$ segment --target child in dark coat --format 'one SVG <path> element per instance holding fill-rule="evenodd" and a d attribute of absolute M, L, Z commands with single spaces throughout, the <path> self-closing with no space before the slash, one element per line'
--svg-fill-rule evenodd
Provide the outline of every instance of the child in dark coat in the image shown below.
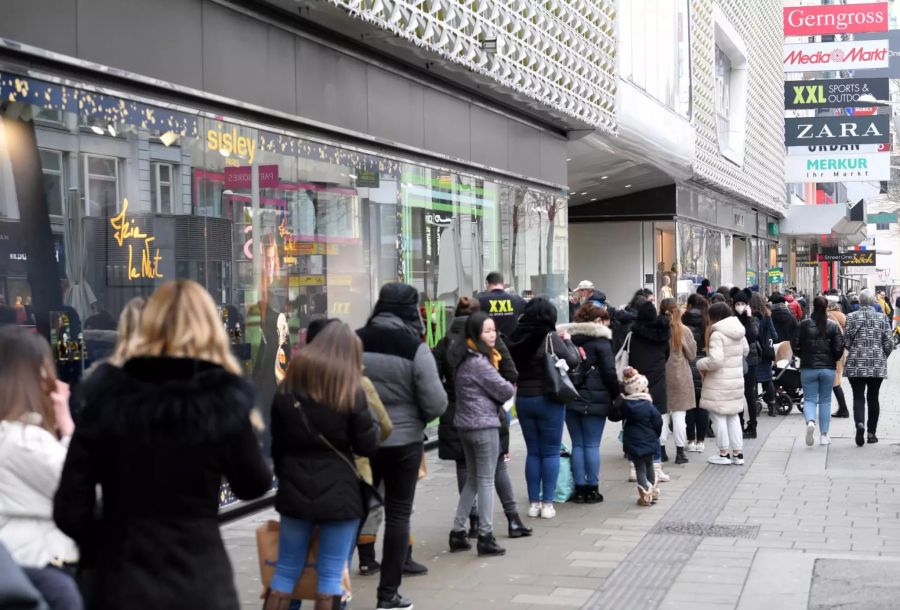
<path fill-rule="evenodd" d="M 625 421 L 623 438 L 624 450 L 634 464 L 637 477 L 638 493 L 638 505 L 649 506 L 656 501 L 659 495 L 654 467 L 653 458 L 658 446 L 663 423 L 659 411 L 654 405 L 648 392 L 649 384 L 647 378 L 631 367 L 627 367 L 623 373 L 625 396 L 621 408 L 622 417 Z"/>

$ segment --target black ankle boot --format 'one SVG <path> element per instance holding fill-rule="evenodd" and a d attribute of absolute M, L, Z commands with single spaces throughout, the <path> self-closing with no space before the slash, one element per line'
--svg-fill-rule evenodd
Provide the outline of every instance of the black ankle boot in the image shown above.
<path fill-rule="evenodd" d="M 685 464 L 689 462 L 689 460 L 686 456 L 684 447 L 676 447 L 676 455 L 675 464 Z"/>
<path fill-rule="evenodd" d="M 587 486 L 579 485 L 575 485 L 574 494 L 572 498 L 572 501 L 577 504 L 581 504 L 585 503 L 585 499 L 587 492 Z"/>
<path fill-rule="evenodd" d="M 661 454 L 661 462 L 665 463 L 669 461 L 669 457 L 668 457 L 666 448 L 665 446 L 661 446 L 660 450 Z"/>
<path fill-rule="evenodd" d="M 406 576 L 423 576 L 428 574 L 428 568 L 424 565 L 415 561 L 412 556 L 412 545 L 409 545 L 405 561 L 402 570 L 402 574 Z"/>
<path fill-rule="evenodd" d="M 757 426 L 756 422 L 748 422 L 746 428 L 743 433 L 743 438 L 748 439 L 757 439 L 757 432 L 756 430 Z"/>
<path fill-rule="evenodd" d="M 376 560 L 375 543 L 357 544 L 359 560 L 359 574 L 363 577 L 380 573 L 380 563 Z"/>
<path fill-rule="evenodd" d="M 775 404 L 774 402 L 770 402 L 772 403 L 767 403 L 767 412 L 769 417 L 776 417 Z"/>
<path fill-rule="evenodd" d="M 532 535 L 533 530 L 525 526 L 516 512 L 506 513 L 506 517 L 508 521 L 508 534 L 510 538 L 514 538 L 527 537 Z"/>
<path fill-rule="evenodd" d="M 467 537 L 465 531 L 451 531 L 449 535 L 449 548 L 451 553 L 452 553 L 470 550 L 472 546 Z"/>
<path fill-rule="evenodd" d="M 477 552 L 479 556 L 500 556 L 505 555 L 506 550 L 498 545 L 493 534 L 489 534 L 485 535 L 479 535 L 477 545 Z"/>
<path fill-rule="evenodd" d="M 470 515 L 469 519 L 470 527 L 467 535 L 469 539 L 475 539 L 478 537 L 479 519 L 478 515 Z"/>
<path fill-rule="evenodd" d="M 586 487 L 585 503 L 590 504 L 594 504 L 599 503 L 603 501 L 603 495 L 599 493 L 599 486 L 595 485 L 590 485 Z"/>

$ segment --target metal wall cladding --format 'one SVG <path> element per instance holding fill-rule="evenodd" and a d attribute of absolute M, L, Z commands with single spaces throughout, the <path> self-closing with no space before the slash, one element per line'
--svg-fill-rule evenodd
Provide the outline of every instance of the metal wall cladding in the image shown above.
<path fill-rule="evenodd" d="M 783 3 L 779 0 L 691 0 L 692 115 L 696 137 L 695 181 L 754 205 L 762 205 L 778 211 L 786 209 L 783 175 L 784 142 L 783 135 L 784 106 L 783 91 L 784 75 L 782 65 L 783 32 L 781 27 L 772 27 L 782 19 Z M 713 72 L 715 45 L 713 9 L 717 4 L 746 43 L 749 59 L 748 87 L 745 154 L 743 164 L 739 166 L 725 158 L 720 151 L 718 142 L 715 100 L 716 90 Z"/>

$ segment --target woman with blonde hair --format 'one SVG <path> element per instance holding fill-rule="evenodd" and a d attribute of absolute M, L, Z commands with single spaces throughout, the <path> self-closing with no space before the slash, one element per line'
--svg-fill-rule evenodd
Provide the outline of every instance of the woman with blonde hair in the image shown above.
<path fill-rule="evenodd" d="M 288 367 L 285 379 L 272 403 L 272 455 L 279 482 L 275 505 L 281 516 L 278 563 L 264 606 L 264 610 L 287 610 L 291 603 L 291 594 L 305 564 L 313 533 L 318 530 L 317 585 L 316 610 L 338 610 L 343 599 L 342 575 L 357 536 L 360 523 L 367 511 L 357 469 L 351 464 L 355 455 L 371 457 L 378 450 L 378 432 L 368 409 L 362 385 L 362 343 L 346 322 L 332 322 L 319 332 L 311 343 L 299 351 Z"/>
<path fill-rule="evenodd" d="M 196 608 L 235 610 L 239 607 L 231 567 L 221 538 L 217 516 L 221 479 L 226 477 L 236 497 L 251 500 L 271 488 L 272 476 L 262 457 L 248 416 L 253 402 L 253 386 L 242 378 L 211 296 L 198 284 L 187 279 L 163 284 L 146 303 L 139 330 L 121 367 L 105 362 L 85 382 L 79 398 L 81 416 L 68 453 L 54 505 L 54 517 L 61 530 L 78 542 L 83 562 L 93 571 L 85 592 L 89 608 L 113 608 L 186 610 Z M 101 485 L 103 503 L 99 511 L 96 485 Z"/>
<path fill-rule="evenodd" d="M 689 461 L 685 453 L 685 447 L 687 440 L 687 431 L 686 416 L 687 412 L 697 407 L 691 363 L 697 357 L 697 347 L 692 331 L 682 323 L 682 313 L 675 299 L 667 298 L 660 303 L 660 313 L 668 318 L 671 331 L 669 355 L 666 362 L 666 389 L 669 411 L 663 418 L 664 424 L 660 440 L 664 447 L 668 433 L 668 419 L 671 418 L 676 449 L 675 464 L 685 464 Z"/>
<path fill-rule="evenodd" d="M 68 406 L 69 389 L 65 383 L 58 381 L 49 346 L 43 338 L 20 327 L 0 327 L 0 491 L 0 543 L 7 548 L 14 561 L 23 568 L 52 610 L 80 610 L 84 606 L 71 572 L 79 558 L 75 543 L 58 529 L 52 520 L 53 496 L 59 481 L 70 440 L 75 428 Z"/>
<path fill-rule="evenodd" d="M 148 300 L 145 296 L 138 296 L 131 299 L 124 307 L 119 317 L 118 324 L 118 337 L 112 354 L 110 355 L 109 362 L 117 366 L 121 366 L 127 359 L 127 354 L 131 344 L 135 341 L 140 325 L 143 312 Z"/>

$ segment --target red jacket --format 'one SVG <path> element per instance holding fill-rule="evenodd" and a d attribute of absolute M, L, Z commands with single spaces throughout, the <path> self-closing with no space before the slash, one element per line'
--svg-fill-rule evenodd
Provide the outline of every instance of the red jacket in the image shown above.
<path fill-rule="evenodd" d="M 801 321 L 803 318 L 803 312 L 800 304 L 796 301 L 792 295 L 788 295 L 784 298 L 787 302 L 789 308 L 798 321 Z"/>

